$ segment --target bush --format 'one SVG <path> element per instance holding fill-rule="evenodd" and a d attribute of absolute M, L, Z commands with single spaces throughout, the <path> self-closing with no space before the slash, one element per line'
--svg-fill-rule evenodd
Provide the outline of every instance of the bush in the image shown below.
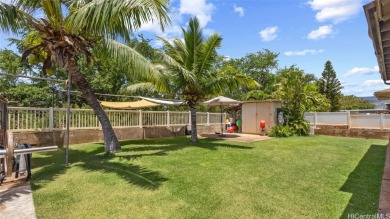
<path fill-rule="evenodd" d="M 305 120 L 298 120 L 291 122 L 290 125 L 293 129 L 296 135 L 300 136 L 307 135 L 309 134 L 310 124 Z"/>
<path fill-rule="evenodd" d="M 294 136 L 295 134 L 295 132 L 293 128 L 288 125 L 283 126 L 281 125 L 277 125 L 273 127 L 269 133 L 268 136 L 273 137 L 287 137 Z"/>
<path fill-rule="evenodd" d="M 308 135 L 309 133 L 309 123 L 305 120 L 298 120 L 290 123 L 290 125 L 284 125 L 286 126 L 278 125 L 274 126 L 271 130 L 268 135 L 271 137 L 282 137 L 299 136 Z"/>

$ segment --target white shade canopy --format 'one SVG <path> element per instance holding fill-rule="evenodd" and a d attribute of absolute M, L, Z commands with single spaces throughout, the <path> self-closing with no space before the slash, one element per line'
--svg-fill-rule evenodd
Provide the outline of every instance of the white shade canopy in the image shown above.
<path fill-rule="evenodd" d="M 204 102 L 203 101 L 203 105 L 208 106 L 219 106 L 234 105 L 242 103 L 242 102 L 226 97 L 222 96 L 218 96 L 218 97 L 213 98 Z"/>

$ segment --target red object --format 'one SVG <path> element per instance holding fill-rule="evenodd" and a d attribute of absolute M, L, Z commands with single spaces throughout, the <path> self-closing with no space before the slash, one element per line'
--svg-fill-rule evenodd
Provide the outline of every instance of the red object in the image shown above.
<path fill-rule="evenodd" d="M 237 130 L 238 130 L 238 126 L 236 125 L 232 125 L 232 127 L 228 130 L 227 131 L 228 133 L 232 133 Z"/>
<path fill-rule="evenodd" d="M 265 128 L 265 122 L 266 121 L 262 120 L 260 122 L 260 128 L 263 129 Z"/>

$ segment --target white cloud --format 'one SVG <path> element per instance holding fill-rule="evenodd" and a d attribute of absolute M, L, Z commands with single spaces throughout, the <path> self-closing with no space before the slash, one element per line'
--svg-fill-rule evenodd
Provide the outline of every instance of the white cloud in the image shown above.
<path fill-rule="evenodd" d="M 367 80 L 362 83 L 363 86 L 366 87 L 371 87 L 380 85 L 384 85 L 384 84 L 383 80 L 377 79 L 379 80 Z"/>
<path fill-rule="evenodd" d="M 309 39 L 316 40 L 320 39 L 324 39 L 331 35 L 336 33 L 331 25 L 324 25 L 326 26 L 321 26 L 317 29 L 310 32 L 307 37 Z"/>
<path fill-rule="evenodd" d="M 262 41 L 271 41 L 277 38 L 277 34 L 278 28 L 277 26 L 272 26 L 274 27 L 267 27 L 267 28 L 260 31 L 259 33 L 262 39 Z"/>
<path fill-rule="evenodd" d="M 196 16 L 199 20 L 201 27 L 205 27 L 211 20 L 212 13 L 215 8 L 215 6 L 211 3 L 207 3 L 206 0 L 181 0 L 179 10 L 180 14 L 187 14 L 191 16 Z"/>
<path fill-rule="evenodd" d="M 171 24 L 166 27 L 164 33 L 161 29 L 161 25 L 157 22 L 150 22 L 142 24 L 141 28 L 137 31 L 142 32 L 150 32 L 155 34 L 159 36 L 165 37 L 180 36 L 182 32 L 180 24 L 182 21 L 182 17 L 177 8 L 171 8 L 169 15 L 172 21 Z"/>
<path fill-rule="evenodd" d="M 386 87 L 386 86 L 383 81 L 384 80 L 377 79 L 379 80 L 367 80 L 359 84 L 355 83 L 346 84 L 342 84 L 343 86 L 342 93 L 346 95 L 365 96 L 373 96 L 373 93 L 379 90 L 387 88 Z"/>
<path fill-rule="evenodd" d="M 323 49 L 315 50 L 305 49 L 307 50 L 295 51 L 287 51 L 283 53 L 287 56 L 304 56 L 310 54 L 310 55 L 314 55 L 319 54 L 324 52 L 324 50 Z"/>
<path fill-rule="evenodd" d="M 187 16 L 191 17 L 196 16 L 198 19 L 205 35 L 210 35 L 216 31 L 209 28 L 203 28 L 212 20 L 212 14 L 215 8 L 214 4 L 206 2 L 209 0 L 179 0 L 177 7 L 171 7 L 169 15 L 171 19 L 171 24 L 167 27 L 163 33 L 160 26 L 157 22 L 149 22 L 142 25 L 138 32 L 149 32 L 161 37 L 168 39 L 182 37 L 182 31 L 181 27 L 186 26 L 188 21 Z M 162 43 L 158 40 L 154 40 L 154 46 L 161 47 Z"/>
<path fill-rule="evenodd" d="M 210 36 L 215 33 L 217 32 L 213 29 L 209 28 L 203 28 L 203 32 L 205 36 Z"/>
<path fill-rule="evenodd" d="M 361 67 L 355 67 L 350 70 L 345 74 L 344 73 L 344 77 L 346 77 L 358 75 L 368 75 L 376 73 L 380 72 L 379 71 L 379 66 L 374 66 L 373 68 Z"/>
<path fill-rule="evenodd" d="M 362 6 L 362 0 L 311 0 L 306 3 L 311 6 L 312 10 L 317 11 L 316 17 L 317 21 L 322 22 L 327 21 L 331 21 L 334 23 L 338 23 L 349 19 L 353 17 L 358 13 Z"/>
<path fill-rule="evenodd" d="M 237 7 L 235 4 L 234 6 L 234 12 L 238 13 L 240 17 L 243 17 L 245 12 L 244 8 L 242 7 Z"/>

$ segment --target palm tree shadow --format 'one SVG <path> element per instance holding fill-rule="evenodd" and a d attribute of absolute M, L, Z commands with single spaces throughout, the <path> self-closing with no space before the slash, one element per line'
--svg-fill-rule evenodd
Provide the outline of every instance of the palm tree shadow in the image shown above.
<path fill-rule="evenodd" d="M 113 158 L 117 157 L 116 153 L 112 155 L 104 153 L 104 148 L 99 148 L 89 151 L 69 149 L 69 161 L 70 165 L 80 167 L 88 171 L 98 171 L 106 173 L 114 173 L 127 182 L 145 189 L 153 190 L 158 188 L 164 182 L 168 180 L 168 179 L 162 176 L 159 172 L 150 170 L 140 166 L 128 163 L 118 162 L 112 162 Z M 33 190 L 38 190 L 48 181 L 54 181 L 58 177 L 66 173 L 68 168 L 64 165 L 65 155 L 65 150 L 62 148 L 56 152 L 46 153 L 44 157 L 39 157 L 33 158 L 32 164 L 37 170 L 33 172 L 31 184 Z"/>
<path fill-rule="evenodd" d="M 173 143 L 171 138 L 163 139 L 139 140 L 135 140 L 125 141 L 121 144 L 129 147 L 122 147 L 122 152 L 136 153 L 137 154 L 124 155 L 120 155 L 119 158 L 128 160 L 132 159 L 136 159 L 147 156 L 166 156 L 170 152 L 177 151 L 192 147 L 196 148 L 200 148 L 214 151 L 219 149 L 217 148 L 224 148 L 247 149 L 251 149 L 254 147 L 245 146 L 230 144 L 226 144 L 223 140 L 213 139 L 202 139 L 197 143 L 192 143 L 186 138 L 180 137 L 175 139 Z M 132 146 L 136 144 L 137 146 Z M 140 144 L 143 146 L 139 146 Z"/>
<path fill-rule="evenodd" d="M 177 138 L 168 138 L 144 140 L 133 140 L 121 142 L 122 148 L 121 152 L 113 154 L 105 153 L 103 147 L 96 147 L 99 143 L 95 145 L 93 149 L 89 150 L 82 149 L 78 150 L 74 149 L 69 149 L 69 163 L 73 166 L 80 167 L 88 171 L 101 171 L 107 173 L 114 173 L 129 183 L 145 189 L 153 190 L 158 188 L 168 179 L 156 171 L 150 170 L 144 167 L 127 162 L 121 162 L 121 160 L 130 160 L 153 156 L 168 156 L 169 152 L 181 150 L 192 147 L 202 148 L 208 150 L 216 150 L 219 148 L 252 149 L 253 147 L 230 144 L 227 144 L 220 140 L 214 139 L 201 139 L 198 143 L 194 144 L 190 143 L 188 138 L 179 137 Z M 44 184 L 45 181 L 54 181 L 58 177 L 66 173 L 68 168 L 64 165 L 65 155 L 65 149 L 61 148 L 57 151 L 44 153 L 38 157 L 33 157 L 32 164 L 35 168 L 33 172 L 31 185 L 34 190 L 40 189 Z"/>
<path fill-rule="evenodd" d="M 382 178 L 383 173 L 386 154 L 386 147 L 379 145 L 371 145 L 370 147 L 362 158 L 359 163 L 351 173 L 346 181 L 340 189 L 340 190 L 344 192 L 353 193 L 349 201 L 349 202 L 340 218 L 348 218 L 352 215 L 356 214 L 365 215 L 373 215 L 377 212 Z"/>

